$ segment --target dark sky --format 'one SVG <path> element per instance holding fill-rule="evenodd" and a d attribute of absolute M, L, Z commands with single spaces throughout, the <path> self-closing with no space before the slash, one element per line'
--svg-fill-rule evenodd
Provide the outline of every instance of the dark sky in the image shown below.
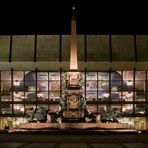
<path fill-rule="evenodd" d="M 148 9 L 145 7 L 148 5 L 134 2 L 130 3 L 121 0 L 113 3 L 113 1 L 101 0 L 103 1 L 95 0 L 61 0 L 37 1 L 32 2 L 28 0 L 24 1 L 23 0 L 16 3 L 10 1 L 5 4 L 0 4 L 0 34 L 70 34 L 70 27 L 72 12 L 72 6 L 76 7 L 77 31 L 78 34 L 148 34 L 148 26 L 147 19 Z"/>

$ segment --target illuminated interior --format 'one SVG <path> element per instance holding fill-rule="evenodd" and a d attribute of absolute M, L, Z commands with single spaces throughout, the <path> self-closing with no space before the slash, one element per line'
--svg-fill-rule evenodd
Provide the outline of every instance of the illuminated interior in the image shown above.
<path fill-rule="evenodd" d="M 85 99 L 86 97 L 86 105 L 88 112 L 99 113 L 107 110 L 107 107 L 110 106 L 116 112 L 121 115 L 118 120 L 123 123 L 128 123 L 130 128 L 146 129 L 147 116 L 148 110 L 146 102 L 147 100 L 147 80 L 146 82 L 147 75 L 147 71 L 111 71 L 113 72 L 105 71 L 100 71 L 92 72 L 82 71 L 81 73 L 83 81 L 82 86 L 82 94 Z M 1 123 L 0 125 L 2 130 L 6 124 L 12 128 L 16 128 L 19 123 L 23 123 L 27 121 L 26 115 L 27 111 L 33 108 L 40 106 L 44 106 L 48 111 L 53 113 L 57 112 L 60 108 L 59 102 L 61 98 L 63 98 L 65 94 L 64 89 L 65 82 L 64 81 L 64 77 L 67 72 L 39 71 L 1 71 L 1 106 L 0 110 L 1 116 Z M 136 124 L 140 121 L 140 125 Z"/>

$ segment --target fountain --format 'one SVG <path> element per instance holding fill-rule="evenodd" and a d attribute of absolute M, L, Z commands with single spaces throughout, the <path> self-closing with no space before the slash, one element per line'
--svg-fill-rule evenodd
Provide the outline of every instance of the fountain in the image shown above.
<path fill-rule="evenodd" d="M 64 78 L 65 87 L 64 90 L 65 94 L 64 98 L 60 98 L 60 108 L 59 112 L 56 113 L 51 115 L 51 114 L 47 112 L 47 121 L 44 123 L 38 122 L 40 123 L 35 123 L 31 121 L 30 123 L 20 123 L 20 128 L 35 129 L 41 129 L 46 128 L 55 129 L 88 129 L 92 128 L 99 129 L 101 128 L 106 129 L 112 129 L 128 128 L 128 124 L 124 123 L 102 123 L 101 120 L 101 115 L 99 114 L 88 113 L 86 105 L 86 99 L 82 94 L 82 85 L 83 79 L 81 74 L 78 70 L 77 50 L 76 35 L 76 20 L 74 15 L 72 16 L 71 31 L 71 42 L 70 63 L 70 72 L 65 73 Z M 75 8 L 73 6 L 73 15 L 74 13 Z"/>

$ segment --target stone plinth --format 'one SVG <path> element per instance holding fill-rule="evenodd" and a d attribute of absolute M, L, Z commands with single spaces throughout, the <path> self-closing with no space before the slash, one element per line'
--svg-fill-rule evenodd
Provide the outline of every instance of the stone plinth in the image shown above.
<path fill-rule="evenodd" d="M 47 128 L 52 129 L 128 129 L 128 124 L 126 123 L 20 123 L 19 128 L 28 129 L 49 129 Z"/>
<path fill-rule="evenodd" d="M 58 123 L 20 123 L 19 126 L 19 128 L 30 129 L 41 129 L 45 128 L 58 129 L 60 128 L 60 124 Z"/>

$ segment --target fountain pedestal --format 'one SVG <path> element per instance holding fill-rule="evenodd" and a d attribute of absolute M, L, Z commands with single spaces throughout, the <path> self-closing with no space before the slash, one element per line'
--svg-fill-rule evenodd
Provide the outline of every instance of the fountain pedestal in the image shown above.
<path fill-rule="evenodd" d="M 73 119 L 74 123 L 76 121 L 80 121 L 81 119 L 79 118 L 83 118 L 84 114 L 84 112 L 81 107 L 82 105 L 81 106 L 82 100 L 81 102 L 82 94 L 82 89 L 80 83 L 81 76 L 79 72 L 68 72 L 66 76 L 66 81 L 65 94 L 66 102 L 67 106 L 65 111 L 64 113 L 64 117 L 65 119 L 63 120 L 72 121 Z"/>

